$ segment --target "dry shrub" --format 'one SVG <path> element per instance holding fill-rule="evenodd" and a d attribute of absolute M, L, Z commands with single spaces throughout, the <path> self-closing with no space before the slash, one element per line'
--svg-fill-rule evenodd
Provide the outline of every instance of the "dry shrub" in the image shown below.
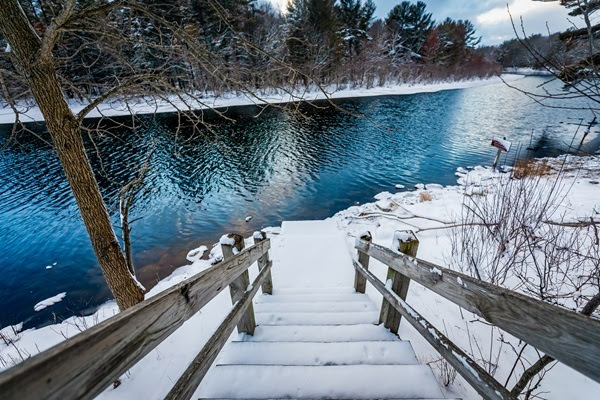
<path fill-rule="evenodd" d="M 546 160 L 535 160 L 530 159 L 526 160 L 520 160 L 516 162 L 512 171 L 512 177 L 516 179 L 522 179 L 528 177 L 536 177 L 549 175 L 553 172 L 551 167 Z"/>
<path fill-rule="evenodd" d="M 457 376 L 457 371 L 450 364 L 445 358 L 439 358 L 427 363 L 429 365 L 433 368 L 437 370 L 436 377 L 441 384 L 445 387 L 447 387 L 454 384 Z"/>
<path fill-rule="evenodd" d="M 430 193 L 428 192 L 421 192 L 419 196 L 419 201 L 422 202 L 431 201 L 432 199 L 432 197 Z"/>

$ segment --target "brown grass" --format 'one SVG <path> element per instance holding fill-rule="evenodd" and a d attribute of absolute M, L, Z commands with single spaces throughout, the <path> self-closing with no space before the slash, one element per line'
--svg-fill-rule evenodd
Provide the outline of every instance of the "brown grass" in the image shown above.
<path fill-rule="evenodd" d="M 419 196 L 420 203 L 421 202 L 431 201 L 432 199 L 432 197 L 430 193 L 428 192 L 421 192 Z"/>
<path fill-rule="evenodd" d="M 512 171 L 512 178 L 518 179 L 522 179 L 528 177 L 536 177 L 548 175 L 552 174 L 552 167 L 544 160 L 533 160 L 521 160 L 516 163 Z"/>

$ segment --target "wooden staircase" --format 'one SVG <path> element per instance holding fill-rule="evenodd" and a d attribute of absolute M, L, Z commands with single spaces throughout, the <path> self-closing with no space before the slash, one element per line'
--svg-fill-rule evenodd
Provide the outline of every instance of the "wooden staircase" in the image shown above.
<path fill-rule="evenodd" d="M 412 232 L 395 232 L 391 248 L 373 243 L 370 233 L 364 232 L 354 243 L 356 259 L 349 254 L 345 235 L 328 221 L 284 222 L 281 235 L 272 241 L 263 231 L 255 233 L 252 246 L 246 247 L 241 235 L 231 234 L 222 237 L 223 261 L 115 316 L 5 371 L 0 374 L 0 398 L 20 400 L 58 399 L 94 399 L 223 291 L 229 291 L 233 305 L 222 322 L 168 392 L 165 400 L 215 399 L 443 399 L 443 393 L 429 366 L 419 364 L 411 344 L 396 337 L 401 319 L 409 324 L 486 400 L 516 400 L 516 396 L 407 303 L 407 290 L 412 280 L 596 381 L 600 378 L 600 321 L 578 314 L 416 258 L 419 241 Z M 385 282 L 368 268 L 371 257 L 389 267 Z M 381 306 L 376 306 L 364 292 L 368 283 L 384 297 Z"/>
<path fill-rule="evenodd" d="M 326 221 L 295 221 L 282 224 L 282 244 L 272 249 L 274 290 L 273 295 L 261 295 L 256 298 L 254 308 L 257 327 L 253 336 L 243 336 L 242 341 L 234 341 L 227 345 L 201 384 L 194 398 L 251 398 L 255 399 L 278 398 L 347 399 L 354 398 L 439 399 L 444 397 L 429 365 L 420 365 L 409 342 L 403 341 L 379 324 L 379 310 L 366 294 L 356 293 L 348 268 L 352 263 L 344 235 L 333 223 Z M 347 276 L 346 287 L 335 286 L 343 276 Z"/>
<path fill-rule="evenodd" d="M 194 398 L 242 398 L 265 399 L 277 398 L 348 399 L 353 398 L 438 399 L 445 398 L 429 366 L 420 365 L 409 342 L 400 339 L 378 324 L 379 311 L 365 294 L 356 294 L 353 287 L 345 288 L 276 289 L 273 296 L 263 295 L 258 297 L 255 304 L 257 326 L 254 336 L 245 336 L 242 340 L 229 343 L 204 380 Z"/>

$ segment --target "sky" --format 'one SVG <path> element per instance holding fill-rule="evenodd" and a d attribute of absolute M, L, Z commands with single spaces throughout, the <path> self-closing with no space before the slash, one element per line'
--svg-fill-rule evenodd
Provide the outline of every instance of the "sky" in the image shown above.
<path fill-rule="evenodd" d="M 519 17 L 523 17 L 526 34 L 543 33 L 548 33 L 547 22 L 551 33 L 564 30 L 571 26 L 568 20 L 567 10 L 556 2 L 542 2 L 530 0 L 424 0 L 433 16 L 438 22 L 448 17 L 455 19 L 470 19 L 475 25 L 484 45 L 494 45 L 515 37 L 507 9 L 507 2 L 515 20 L 519 24 Z M 377 6 L 376 17 L 384 18 L 392 7 L 400 3 L 402 0 L 373 0 Z M 288 0 L 269 0 L 281 7 Z M 582 26 L 578 18 L 572 19 L 577 25 Z"/>

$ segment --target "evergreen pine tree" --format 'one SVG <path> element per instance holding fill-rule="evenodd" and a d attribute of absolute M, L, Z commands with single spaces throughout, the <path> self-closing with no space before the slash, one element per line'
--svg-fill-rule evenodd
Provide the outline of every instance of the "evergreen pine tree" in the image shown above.
<path fill-rule="evenodd" d="M 313 76 L 323 80 L 331 76 L 340 59 L 341 51 L 341 40 L 338 33 L 339 24 L 335 13 L 333 0 L 292 0 L 288 6 L 288 16 L 287 21 L 288 29 L 287 42 L 289 61 L 294 65 L 302 68 Z"/>
<path fill-rule="evenodd" d="M 351 56 L 360 52 L 360 48 L 365 40 L 369 40 L 368 31 L 371 26 L 374 12 L 376 7 L 372 0 L 368 0 L 363 3 L 359 0 L 341 0 L 335 7 L 336 15 L 340 24 L 340 29 L 338 32 L 342 40 L 346 45 L 346 55 Z"/>
<path fill-rule="evenodd" d="M 434 25 L 431 13 L 426 12 L 426 4 L 420 0 L 415 4 L 408 1 L 404 1 L 392 9 L 386 18 L 385 22 L 390 34 L 390 38 L 388 42 L 388 53 L 396 63 L 408 59 L 420 59 L 422 47 Z"/>

